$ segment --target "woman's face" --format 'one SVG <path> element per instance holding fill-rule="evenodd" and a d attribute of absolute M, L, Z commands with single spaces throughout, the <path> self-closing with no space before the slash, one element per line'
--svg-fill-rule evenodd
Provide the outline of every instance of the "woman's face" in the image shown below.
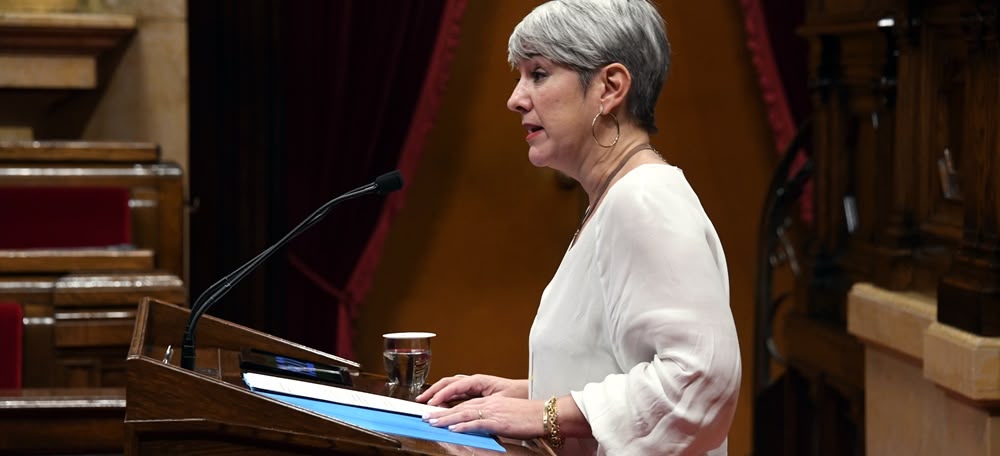
<path fill-rule="evenodd" d="M 538 56 L 518 62 L 519 79 L 507 103 L 509 109 L 520 114 L 529 147 L 529 160 L 536 166 L 545 166 L 565 172 L 572 170 L 578 157 L 582 156 L 582 147 L 587 144 L 585 140 L 590 137 L 590 123 L 598 108 L 599 101 L 587 102 L 587 96 L 581 88 L 578 74 L 570 68 L 555 63 L 543 57 Z"/>

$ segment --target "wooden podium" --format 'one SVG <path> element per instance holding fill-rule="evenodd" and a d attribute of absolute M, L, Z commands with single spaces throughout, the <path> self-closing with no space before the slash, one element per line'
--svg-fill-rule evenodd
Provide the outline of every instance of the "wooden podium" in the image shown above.
<path fill-rule="evenodd" d="M 207 315 L 200 321 L 196 335 L 198 346 L 196 371 L 188 371 L 179 366 L 181 340 L 190 310 L 146 297 L 139 306 L 127 361 L 125 432 L 125 451 L 127 455 L 185 454 L 296 455 L 356 454 L 441 455 L 503 454 L 488 450 L 375 432 L 253 393 L 243 384 L 239 362 L 240 349 L 250 347 L 310 361 L 338 365 L 337 359 L 321 352 Z M 509 455 L 555 454 L 539 439 L 527 441 L 499 439 Z M 399 397 L 388 389 L 384 376 L 362 373 L 353 377 L 355 389 Z M 165 361 L 168 346 L 176 353 Z"/>

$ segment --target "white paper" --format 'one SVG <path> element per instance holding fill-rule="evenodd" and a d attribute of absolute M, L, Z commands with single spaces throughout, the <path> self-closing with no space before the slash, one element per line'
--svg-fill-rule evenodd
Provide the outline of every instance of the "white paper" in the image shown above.
<path fill-rule="evenodd" d="M 250 372 L 245 372 L 243 376 L 244 381 L 252 390 L 261 390 L 343 404 L 419 416 L 438 410 L 443 408 L 414 402 L 348 389 Z"/>

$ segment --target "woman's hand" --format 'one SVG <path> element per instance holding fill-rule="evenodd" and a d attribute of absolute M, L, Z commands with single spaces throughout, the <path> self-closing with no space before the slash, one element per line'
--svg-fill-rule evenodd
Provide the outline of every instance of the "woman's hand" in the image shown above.
<path fill-rule="evenodd" d="M 505 397 L 501 395 L 493 395 L 486 397 L 472 399 L 449 409 L 440 410 L 426 415 L 422 418 L 435 427 L 446 427 L 453 432 L 482 432 L 522 439 L 528 439 L 542 436 L 544 432 L 542 420 L 544 401 Z"/>
<path fill-rule="evenodd" d="M 500 377 L 479 374 L 470 376 L 460 375 L 444 378 L 435 383 L 414 399 L 418 402 L 425 402 L 430 405 L 438 406 L 452 402 L 480 397 L 497 396 L 527 399 L 528 380 L 513 380 Z"/>

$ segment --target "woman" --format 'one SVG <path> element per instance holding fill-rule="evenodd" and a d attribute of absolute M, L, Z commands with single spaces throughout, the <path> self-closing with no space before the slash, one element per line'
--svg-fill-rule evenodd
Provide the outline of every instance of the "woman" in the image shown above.
<path fill-rule="evenodd" d="M 721 244 L 698 199 L 679 169 L 666 163 L 649 143 L 655 105 L 669 66 L 669 47 L 662 18 L 647 0 L 559 0 L 540 5 L 516 27 L 509 41 L 509 60 L 521 75 L 506 105 L 521 116 L 532 164 L 556 169 L 577 180 L 588 194 L 590 205 L 554 277 L 544 291 L 529 337 L 529 379 L 515 380 L 483 375 L 445 377 L 416 398 L 435 406 L 470 399 L 424 418 L 432 424 L 458 431 L 483 431 L 516 438 L 542 437 L 564 454 L 726 454 L 726 438 L 737 400 L 741 373 L 738 342 L 729 302 L 728 274 Z"/>

